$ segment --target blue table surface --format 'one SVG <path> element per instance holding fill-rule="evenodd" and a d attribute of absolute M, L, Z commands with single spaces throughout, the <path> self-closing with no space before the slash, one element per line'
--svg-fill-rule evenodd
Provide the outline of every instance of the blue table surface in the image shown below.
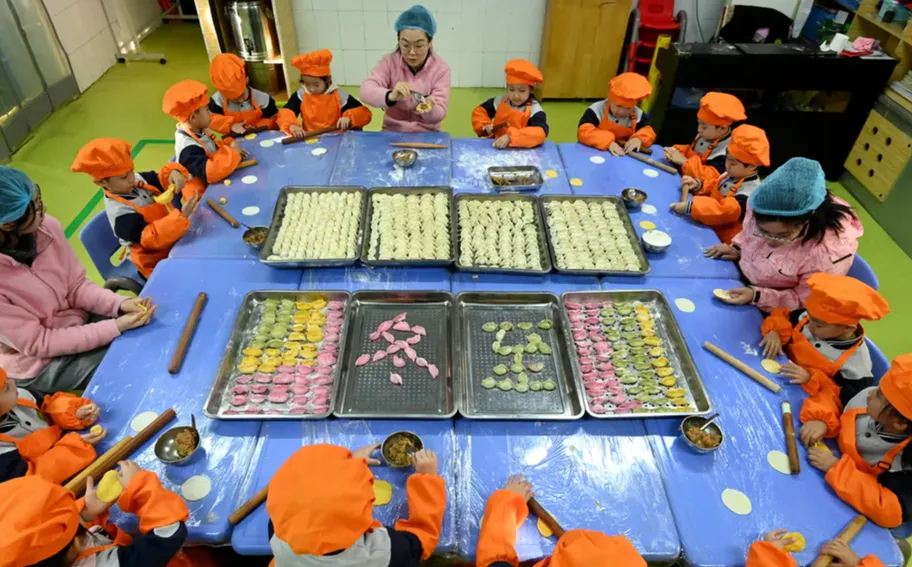
<path fill-rule="evenodd" d="M 791 401 L 795 422 L 805 395 L 800 388 L 780 379 L 783 388 L 780 394 L 773 394 L 701 347 L 708 340 L 762 373 L 760 341 L 761 313 L 750 306 L 728 306 L 712 296 L 712 289 L 736 286 L 734 280 L 715 280 L 648 278 L 644 287 L 661 290 L 668 299 L 715 409 L 722 414 L 718 419 L 726 438 L 718 451 L 707 455 L 695 454 L 678 438 L 678 420 L 651 419 L 645 422 L 677 525 L 686 564 L 701 566 L 742 566 L 750 544 L 763 534 L 779 527 L 801 532 L 807 539 L 807 550 L 793 555 L 800 566 L 812 563 L 821 544 L 835 537 L 858 513 L 842 502 L 824 481 L 823 474 L 809 465 L 805 449 L 799 445 L 801 469 L 800 475 L 784 475 L 772 469 L 766 459 L 771 450 L 786 452 L 780 403 Z M 901 557 L 889 531 L 869 523 L 851 545 L 862 556 L 872 552 L 887 565 L 901 565 Z M 752 502 L 752 512 L 745 516 L 735 515 L 722 504 L 721 493 L 728 487 L 745 493 Z M 614 278 L 602 280 L 602 289 L 643 289 Z M 677 298 L 691 299 L 697 308 L 691 313 L 684 313 L 674 306 Z M 698 511 L 700 521 L 693 521 Z"/>
<path fill-rule="evenodd" d="M 454 295 L 462 292 L 485 291 L 542 292 L 549 292 L 558 295 L 568 291 L 592 289 L 597 289 L 600 281 L 594 276 L 578 276 L 553 273 L 540 275 L 482 273 L 476 274 L 461 272 L 455 272 L 451 278 L 452 291 Z"/>
<path fill-rule="evenodd" d="M 160 413 L 172 407 L 178 415 L 167 427 L 190 424 L 191 414 L 196 416 L 203 449 L 186 466 L 166 466 L 154 456 L 153 446 L 158 434 L 130 457 L 141 466 L 156 473 L 166 488 L 177 491 L 185 480 L 194 475 L 207 475 L 212 481 L 213 491 L 201 501 L 190 502 L 189 537 L 190 542 L 219 543 L 227 541 L 231 530 L 227 518 L 237 505 L 242 482 L 249 468 L 261 425 L 259 421 L 211 421 L 202 414 L 202 408 L 216 374 L 243 297 L 248 291 L 264 289 L 297 289 L 302 275 L 298 270 L 281 271 L 268 268 L 256 261 L 164 260 L 157 266 L 142 294 L 153 298 L 158 307 L 153 323 L 125 334 L 113 342 L 84 395 L 102 407 L 100 424 L 108 429 L 108 435 L 97 448 L 99 455 L 127 435 L 134 435 L 129 422 L 138 414 L 149 411 Z M 175 375 L 168 374 L 167 367 L 197 295 L 201 291 L 208 293 L 208 300 L 180 372 Z M 114 508 L 112 519 L 133 532 L 137 529 L 136 517 L 122 514 Z"/>
<path fill-rule="evenodd" d="M 432 186 L 449 186 L 452 174 L 451 161 L 450 134 L 438 132 L 416 133 L 381 132 L 349 132 L 344 133 L 339 153 L 332 174 L 330 184 L 340 186 L 387 187 Z M 392 153 L 400 148 L 390 146 L 389 142 L 417 142 L 447 145 L 447 149 L 416 149 L 418 160 L 412 167 L 403 169 L 393 165 Z"/>
<path fill-rule="evenodd" d="M 533 194 L 571 194 L 571 190 L 557 146 L 554 142 L 547 141 L 540 147 L 528 149 L 494 149 L 490 139 L 452 139 L 453 166 L 452 187 L 455 193 L 497 193 L 488 176 L 488 168 L 494 166 L 506 166 L 533 165 L 539 168 L 544 178 L 544 183 L 541 189 Z M 546 173 L 549 169 L 557 172 L 557 177 L 549 177 Z"/>
<path fill-rule="evenodd" d="M 280 132 L 263 132 L 255 140 L 242 140 L 241 144 L 260 162 L 255 166 L 236 171 L 228 178 L 230 185 L 220 182 L 209 186 L 199 207 L 192 217 L 190 231 L 176 243 L 170 254 L 170 258 L 219 258 L 256 259 L 259 252 L 244 242 L 242 238 L 245 227 L 233 228 L 204 203 L 206 197 L 215 201 L 224 198 L 228 201 L 222 207 L 240 222 L 250 226 L 270 226 L 279 191 L 286 186 L 328 185 L 342 137 L 338 135 L 323 135 L 316 144 L 299 143 L 285 146 L 278 142 L 285 136 Z M 257 214 L 245 215 L 242 211 L 249 206 L 259 208 Z M 271 147 L 261 147 L 260 143 L 267 140 L 275 142 Z M 327 150 L 325 154 L 314 156 L 313 151 L 319 148 Z M 241 180 L 254 175 L 256 182 L 248 184 Z"/>
<path fill-rule="evenodd" d="M 304 271 L 301 283 L 301 289 L 341 290 L 352 292 L 360 290 L 403 290 L 450 291 L 450 272 L 445 268 L 397 268 L 356 266 L 344 268 L 310 269 Z"/>
<path fill-rule="evenodd" d="M 648 194 L 647 204 L 655 207 L 656 213 L 650 214 L 640 211 L 631 211 L 631 219 L 639 234 L 645 232 L 638 224 L 643 221 L 651 221 L 657 228 L 669 234 L 673 240 L 671 247 L 663 254 L 647 254 L 652 268 L 649 275 L 665 277 L 710 278 L 739 278 L 738 268 L 733 262 L 714 260 L 704 257 L 704 249 L 720 243 L 712 229 L 675 214 L 667 207 L 680 199 L 680 176 L 666 173 L 628 157 L 615 157 L 610 154 L 578 143 L 562 143 L 559 148 L 568 176 L 582 180 L 582 187 L 573 187 L 574 194 L 585 195 L 620 195 L 623 189 L 631 187 L 639 188 Z M 658 176 L 653 178 L 642 174 L 646 168 L 658 172 Z M 593 163 L 590 158 L 598 155 L 606 160 L 603 164 Z M 662 148 L 655 146 L 653 156 L 662 157 Z"/>

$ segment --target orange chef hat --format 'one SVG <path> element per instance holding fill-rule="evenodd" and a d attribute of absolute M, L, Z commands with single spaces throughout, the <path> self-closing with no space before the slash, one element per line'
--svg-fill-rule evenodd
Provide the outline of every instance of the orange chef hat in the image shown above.
<path fill-rule="evenodd" d="M 559 540 L 547 565 L 551 567 L 587 567 L 593 565 L 610 565 L 614 567 L 646 567 L 646 563 L 626 537 L 622 536 L 608 536 L 600 532 L 581 529 L 574 529 L 566 532 Z"/>
<path fill-rule="evenodd" d="M 648 80 L 643 76 L 639 74 L 631 72 L 627 72 L 616 76 L 610 81 L 609 96 L 610 101 L 618 106 L 625 107 L 633 107 L 640 101 L 648 97 L 652 91 L 652 87 Z"/>
<path fill-rule="evenodd" d="M 96 138 L 81 148 L 72 165 L 72 171 L 86 173 L 90 175 L 96 180 L 124 175 L 134 169 L 134 164 L 131 155 L 131 146 L 128 142 L 114 138 Z"/>
<path fill-rule="evenodd" d="M 523 59 L 514 59 L 507 62 L 505 67 L 506 79 L 506 84 L 523 84 L 535 87 L 535 84 L 543 82 L 543 76 L 541 72 L 535 65 L 528 61 Z"/>
<path fill-rule="evenodd" d="M 4 536 L 0 541 L 0 556 L 3 566 L 23 567 L 35 564 L 53 556 L 68 546 L 75 537 L 79 523 L 80 504 L 78 504 L 73 493 L 59 485 L 54 484 L 36 475 L 11 480 L 0 484 L 0 512 L 4 525 Z"/>
<path fill-rule="evenodd" d="M 770 166 L 770 147 L 768 139 L 764 130 L 754 126 L 745 124 L 733 129 L 728 149 L 729 153 L 736 159 L 745 164 L 764 166 Z"/>
<path fill-rule="evenodd" d="M 889 312 L 889 306 L 886 300 L 875 290 L 861 281 L 848 276 L 823 273 L 816 273 L 807 280 L 810 292 L 805 304 L 807 311 L 813 316 L 830 324 L 843 325 L 857 325 L 861 319 L 874 321 L 880 319 Z"/>
<path fill-rule="evenodd" d="M 746 120 L 746 116 L 744 106 L 738 98 L 729 94 L 717 92 L 709 92 L 700 100 L 700 108 L 697 114 L 699 119 L 708 124 L 716 126 L 730 126 L 733 122 Z"/>
<path fill-rule="evenodd" d="M 912 354 L 904 354 L 893 360 L 890 368 L 881 379 L 879 387 L 889 403 L 907 419 L 912 420 Z"/>
<path fill-rule="evenodd" d="M 203 84 L 194 80 L 183 80 L 168 88 L 163 99 L 162 109 L 167 114 L 182 122 L 188 120 L 194 112 L 209 103 L 208 88 Z"/>
<path fill-rule="evenodd" d="M 373 520 L 372 509 L 375 497 L 373 490 L 374 477 L 364 459 L 355 459 L 348 449 L 331 445 L 311 445 L 300 449 L 283 463 L 270 482 L 266 506 L 277 536 L 297 554 L 320 555 L 349 548 L 372 527 L 381 527 Z"/>
<path fill-rule="evenodd" d="M 307 75 L 317 77 L 324 77 L 331 74 L 331 69 L 330 65 L 333 58 L 332 52 L 326 48 L 308 53 L 295 56 L 292 60 L 292 65 L 299 69 L 302 75 Z"/>
<path fill-rule="evenodd" d="M 210 76 L 213 86 L 228 99 L 236 99 L 241 97 L 245 92 L 247 85 L 247 75 L 244 61 L 235 54 L 227 53 L 223 53 L 216 56 L 212 61 L 210 65 Z"/>

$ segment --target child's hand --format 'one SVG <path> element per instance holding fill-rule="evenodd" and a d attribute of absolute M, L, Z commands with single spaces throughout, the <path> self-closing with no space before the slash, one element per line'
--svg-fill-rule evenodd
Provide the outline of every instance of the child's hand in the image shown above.
<path fill-rule="evenodd" d="M 126 460 L 118 462 L 119 470 L 117 474 L 117 479 L 124 488 L 127 488 L 133 477 L 142 470 L 133 460 Z"/>
<path fill-rule="evenodd" d="M 812 420 L 803 424 L 800 429 L 798 436 L 803 445 L 807 447 L 811 447 L 821 442 L 828 430 L 828 428 L 825 422 L 818 420 Z"/>
<path fill-rule="evenodd" d="M 497 149 L 503 149 L 508 147 L 510 143 L 511 139 L 510 134 L 505 134 L 494 140 L 493 147 Z"/>
<path fill-rule="evenodd" d="M 120 314 L 135 313 L 145 313 L 152 305 L 152 297 L 146 297 L 144 298 L 129 298 L 124 300 L 121 304 L 119 310 Z"/>
<path fill-rule="evenodd" d="M 92 522 L 95 520 L 112 506 L 114 502 L 108 503 L 101 500 L 97 497 L 94 479 L 90 475 L 86 480 L 86 488 L 84 497 L 85 507 L 81 513 L 82 520 L 86 522 Z"/>
<path fill-rule="evenodd" d="M 106 437 L 107 429 L 103 428 L 101 432 L 96 434 L 90 432 L 80 435 L 83 441 L 90 445 L 94 446 Z"/>
<path fill-rule="evenodd" d="M 534 495 L 532 483 L 525 479 L 524 479 L 522 474 L 510 476 L 506 485 L 505 490 L 515 493 L 522 497 L 527 503 Z"/>
<path fill-rule="evenodd" d="M 612 155 L 617 156 L 621 156 L 625 155 L 624 152 L 624 148 L 616 142 L 612 142 L 609 146 L 608 150 Z"/>
<path fill-rule="evenodd" d="M 628 154 L 632 152 L 636 152 L 640 150 L 642 146 L 642 140 L 638 138 L 630 138 L 624 146 L 624 153 Z"/>
<path fill-rule="evenodd" d="M 353 458 L 358 459 L 364 459 L 368 465 L 380 465 L 381 463 L 379 460 L 371 457 L 372 453 L 381 446 L 378 442 L 375 444 L 369 445 L 355 450 L 352 453 Z"/>
<path fill-rule="evenodd" d="M 436 454 L 432 451 L 428 450 L 422 450 L 412 454 L 412 459 L 417 473 L 431 475 L 436 475 L 438 471 L 438 462 Z"/>
<path fill-rule="evenodd" d="M 485 135 L 489 136 L 493 135 L 494 127 L 494 123 L 483 126 L 482 131 L 483 131 Z"/>
<path fill-rule="evenodd" d="M 805 369 L 790 361 L 784 365 L 782 365 L 780 373 L 783 377 L 790 378 L 790 384 L 796 384 L 801 385 L 807 383 L 810 379 L 810 373 Z"/>
<path fill-rule="evenodd" d="M 393 88 L 389 94 L 389 99 L 393 101 L 398 101 L 403 100 L 411 96 L 411 85 L 407 82 L 399 81 Z"/>
<path fill-rule="evenodd" d="M 186 184 L 186 179 L 180 171 L 176 170 L 172 170 L 169 174 L 169 184 L 174 186 L 177 193 L 180 193 Z"/>
<path fill-rule="evenodd" d="M 765 359 L 772 359 L 783 353 L 782 352 L 782 343 L 781 338 L 777 332 L 772 331 L 764 337 L 760 343 L 760 346 L 764 347 L 763 354 Z"/>
<path fill-rule="evenodd" d="M 344 116 L 339 118 L 337 122 L 336 127 L 343 131 L 348 130 L 351 126 L 352 122 L 350 118 Z"/>
<path fill-rule="evenodd" d="M 292 137 L 299 139 L 303 139 L 305 132 L 301 126 L 297 124 L 294 124 L 289 127 L 289 132 Z"/>
<path fill-rule="evenodd" d="M 115 320 L 118 330 L 122 333 L 148 324 L 158 306 L 154 305 L 144 312 L 132 313 L 125 314 L 119 317 Z"/>
<path fill-rule="evenodd" d="M 230 130 L 233 134 L 242 135 L 245 133 L 246 129 L 245 125 L 242 123 L 236 123 L 231 124 Z"/>
<path fill-rule="evenodd" d="M 826 473 L 839 462 L 839 458 L 837 457 L 830 451 L 819 447 L 810 447 L 808 450 L 808 460 L 812 466 Z"/>
<path fill-rule="evenodd" d="M 672 147 L 664 148 L 664 155 L 666 160 L 671 163 L 679 167 L 683 165 L 686 161 L 685 156 L 678 150 Z"/>
<path fill-rule="evenodd" d="M 794 542 L 793 538 L 785 538 L 784 536 L 788 533 L 786 529 L 776 529 L 764 535 L 763 541 L 770 543 L 781 550 L 784 550 L 784 547 Z"/>
<path fill-rule="evenodd" d="M 861 564 L 862 559 L 854 551 L 848 544 L 838 539 L 834 539 L 824 544 L 820 549 L 820 553 L 833 556 L 839 562 L 832 564 L 842 567 L 855 567 Z"/>
<path fill-rule="evenodd" d="M 709 258 L 736 261 L 740 260 L 740 251 L 732 246 L 727 244 L 719 244 L 708 248 L 704 251 L 704 256 Z"/>
<path fill-rule="evenodd" d="M 689 193 L 693 193 L 700 189 L 700 182 L 696 179 L 685 174 L 682 178 L 682 188 L 687 190 Z"/>
<path fill-rule="evenodd" d="M 684 202 L 677 202 L 671 204 L 669 208 L 673 212 L 679 215 L 686 215 L 688 203 Z"/>
<path fill-rule="evenodd" d="M 750 304 L 753 300 L 755 293 L 753 289 L 745 287 L 741 288 L 736 288 L 725 291 L 729 297 L 721 300 L 724 302 L 733 305 L 743 305 Z"/>
<path fill-rule="evenodd" d="M 193 214 L 197 208 L 199 202 L 201 197 L 200 193 L 195 193 L 188 199 L 182 205 L 181 209 L 181 213 L 185 218 L 189 219 Z"/>
<path fill-rule="evenodd" d="M 94 423 L 100 415 L 100 409 L 95 403 L 90 403 L 79 407 L 75 412 L 75 417 L 81 421 L 86 421 L 90 424 Z"/>

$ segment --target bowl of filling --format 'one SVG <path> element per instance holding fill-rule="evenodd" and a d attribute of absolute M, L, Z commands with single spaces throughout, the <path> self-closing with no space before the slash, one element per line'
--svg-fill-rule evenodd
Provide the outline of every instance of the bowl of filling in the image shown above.
<path fill-rule="evenodd" d="M 267 238 L 269 227 L 261 226 L 249 227 L 244 233 L 243 238 L 244 242 L 256 249 L 259 249 Z"/>
<path fill-rule="evenodd" d="M 707 423 L 707 418 L 699 416 L 689 416 L 682 421 L 679 427 L 680 435 L 685 444 L 690 448 L 697 453 L 704 454 L 710 453 L 718 449 L 724 441 L 724 436 L 722 431 L 715 421 L 709 424 L 704 430 L 700 428 Z"/>
<path fill-rule="evenodd" d="M 166 464 L 181 465 L 186 464 L 199 448 L 200 444 L 199 432 L 193 426 L 178 426 L 170 429 L 161 435 L 154 445 L 154 452 L 157 458 Z"/>
<path fill-rule="evenodd" d="M 401 168 L 408 168 L 412 166 L 416 163 L 418 156 L 416 151 L 408 149 L 393 151 L 392 157 L 395 165 Z"/>
<path fill-rule="evenodd" d="M 391 434 L 384 440 L 381 446 L 381 452 L 384 459 L 389 466 L 393 468 L 405 468 L 413 465 L 412 454 L 423 449 L 423 442 L 416 434 L 406 431 L 402 431 Z"/>
<path fill-rule="evenodd" d="M 636 188 L 627 188 L 622 190 L 621 196 L 628 209 L 636 210 L 641 208 L 646 201 L 648 196 L 646 192 Z"/>

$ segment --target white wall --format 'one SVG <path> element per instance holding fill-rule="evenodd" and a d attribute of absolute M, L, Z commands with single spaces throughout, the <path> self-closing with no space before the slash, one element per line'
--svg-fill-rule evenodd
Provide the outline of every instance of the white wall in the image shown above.
<path fill-rule="evenodd" d="M 725 0 L 675 0 L 675 13 L 681 10 L 687 11 L 688 21 L 688 27 L 685 42 L 700 42 L 701 40 L 698 25 L 697 3 L 699 2 L 699 20 L 703 33 L 702 41 L 709 41 L 714 35 L 720 19 Z"/>
<path fill-rule="evenodd" d="M 302 53 L 325 47 L 333 51 L 333 79 L 336 84 L 359 85 L 381 57 L 396 48 L 394 21 L 402 11 L 419 2 L 434 13 L 439 30 L 434 40 L 435 48 L 451 67 L 453 87 L 503 86 L 504 77 L 503 68 L 508 59 L 524 58 L 538 64 L 546 0 L 292 0 L 298 46 Z"/>

